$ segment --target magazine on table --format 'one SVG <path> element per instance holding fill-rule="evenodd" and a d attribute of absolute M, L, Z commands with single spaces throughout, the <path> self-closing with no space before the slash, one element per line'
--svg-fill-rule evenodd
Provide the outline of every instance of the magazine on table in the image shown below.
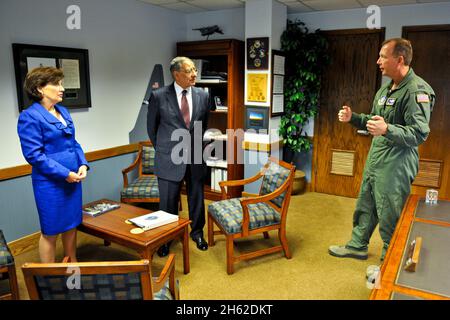
<path fill-rule="evenodd" d="M 137 226 L 146 230 L 152 229 L 160 226 L 178 221 L 178 215 L 173 215 L 161 210 L 154 212 L 130 219 L 128 220 Z"/>
<path fill-rule="evenodd" d="M 92 204 L 88 206 L 84 206 L 82 212 L 85 214 L 93 216 L 97 216 L 104 213 L 120 208 L 120 204 L 115 202 L 101 201 Z"/>

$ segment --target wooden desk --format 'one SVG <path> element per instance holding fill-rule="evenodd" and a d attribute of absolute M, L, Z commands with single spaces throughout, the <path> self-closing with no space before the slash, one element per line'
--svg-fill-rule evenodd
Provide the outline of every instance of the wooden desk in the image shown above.
<path fill-rule="evenodd" d="M 379 289 L 373 289 L 370 296 L 370 300 L 405 299 L 449 299 L 448 295 L 433 293 L 424 283 L 420 284 L 404 285 L 399 280 L 401 274 L 403 279 L 405 275 L 409 277 L 410 283 L 412 278 L 421 276 L 419 273 L 415 274 L 402 274 L 404 267 L 405 248 L 410 246 L 408 239 L 411 233 L 420 226 L 422 230 L 429 229 L 438 228 L 441 234 L 450 235 L 450 224 L 448 221 L 448 213 L 446 212 L 446 219 L 442 219 L 437 215 L 428 215 L 432 218 L 423 219 L 424 214 L 416 214 L 417 208 L 422 208 L 424 207 L 423 198 L 417 195 L 411 195 L 408 200 L 401 215 L 392 239 L 383 264 L 381 268 L 381 277 Z M 431 250 L 430 240 L 433 230 L 430 232 L 422 234 L 424 241 L 429 240 L 428 248 L 424 246 L 421 253 L 423 262 L 419 259 L 418 267 L 423 268 L 415 272 L 422 272 L 422 276 L 426 267 L 430 271 L 431 260 L 439 260 L 441 257 L 439 252 Z M 436 280 L 445 283 L 450 280 L 445 274 L 449 274 L 450 268 L 449 264 L 438 265 L 439 275 L 436 273 Z M 440 199 L 439 204 L 447 210 L 450 206 L 450 202 Z M 449 242 L 434 243 L 434 247 L 448 248 Z"/>
<path fill-rule="evenodd" d="M 129 231 L 137 226 L 125 223 L 125 220 L 146 214 L 150 211 L 127 204 L 120 203 L 121 207 L 95 217 L 84 214 L 82 223 L 78 228 L 78 230 L 105 240 L 119 244 L 137 251 L 140 256 L 151 261 L 153 255 L 161 245 L 166 243 L 171 240 L 180 239 L 183 246 L 183 256 L 184 274 L 190 273 L 189 254 L 189 247 L 188 226 L 191 221 L 180 217 L 178 221 L 173 223 L 167 224 L 144 232 L 140 234 L 133 234 Z M 111 200 L 103 199 L 99 201 L 109 201 Z"/>

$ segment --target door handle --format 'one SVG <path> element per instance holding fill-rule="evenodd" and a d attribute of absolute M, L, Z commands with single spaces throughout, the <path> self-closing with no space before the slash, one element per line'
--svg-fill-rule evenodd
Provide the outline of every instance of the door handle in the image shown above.
<path fill-rule="evenodd" d="M 369 136 L 371 134 L 366 130 L 357 130 L 357 134 L 365 136 Z"/>

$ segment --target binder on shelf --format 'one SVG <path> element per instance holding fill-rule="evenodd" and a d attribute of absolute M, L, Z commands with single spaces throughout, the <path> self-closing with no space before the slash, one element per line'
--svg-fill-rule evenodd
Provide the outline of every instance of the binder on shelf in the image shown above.
<path fill-rule="evenodd" d="M 211 168 L 211 190 L 214 190 L 215 186 L 215 171 L 214 173 L 215 168 Z"/>
<path fill-rule="evenodd" d="M 206 160 L 206 165 L 213 168 L 220 168 L 227 169 L 227 161 L 223 159 L 219 159 L 215 157 L 211 157 Z"/>
<path fill-rule="evenodd" d="M 216 191 L 220 191 L 220 189 L 219 182 L 222 181 L 222 169 L 218 168 L 214 168 L 215 178 L 214 190 Z"/>

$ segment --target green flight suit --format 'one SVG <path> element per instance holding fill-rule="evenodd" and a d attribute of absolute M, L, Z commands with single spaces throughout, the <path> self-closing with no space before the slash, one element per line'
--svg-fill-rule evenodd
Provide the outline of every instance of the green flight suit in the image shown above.
<path fill-rule="evenodd" d="M 350 123 L 359 129 L 366 130 L 366 124 L 375 114 L 383 117 L 388 126 L 385 136 L 374 136 L 364 169 L 362 183 L 354 214 L 352 237 L 345 247 L 361 250 L 367 250 L 370 238 L 378 222 L 381 237 L 384 243 L 381 258 L 383 260 L 398 220 L 410 191 L 411 185 L 418 171 L 418 146 L 426 140 L 430 131 L 429 126 L 430 117 L 435 98 L 435 94 L 432 88 L 410 68 L 408 73 L 395 90 L 389 90 L 392 86 L 392 81 L 382 86 L 377 93 L 374 99 L 371 115 L 352 113 Z"/>

